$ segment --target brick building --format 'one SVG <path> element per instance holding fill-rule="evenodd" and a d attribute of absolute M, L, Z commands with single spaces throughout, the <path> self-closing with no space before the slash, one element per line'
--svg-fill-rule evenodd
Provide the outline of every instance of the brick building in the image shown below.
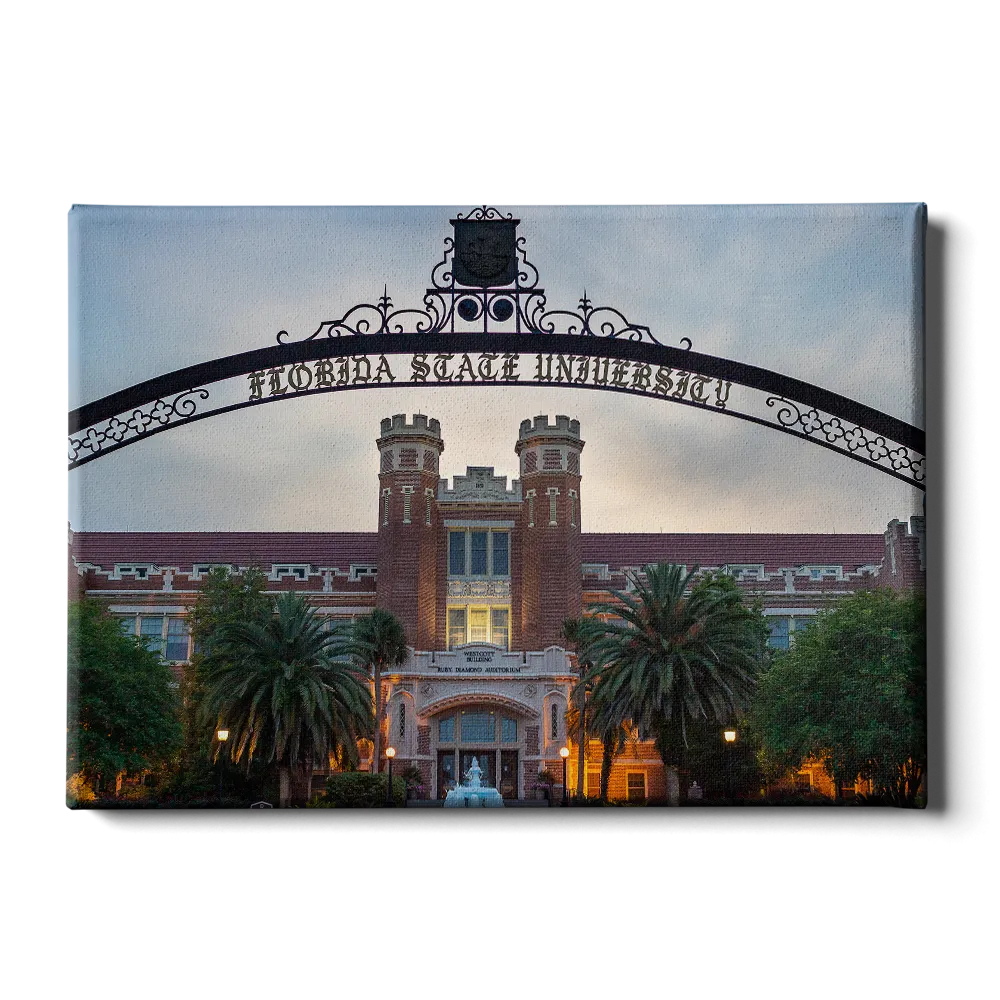
<path fill-rule="evenodd" d="M 128 630 L 146 637 L 169 662 L 184 663 L 191 651 L 186 618 L 205 573 L 217 565 L 235 570 L 256 564 L 266 572 L 271 593 L 292 590 L 306 595 L 320 616 L 345 621 L 380 605 L 401 619 L 412 647 L 406 664 L 387 680 L 387 740 L 397 748 L 396 765 L 414 764 L 423 775 L 422 796 L 437 799 L 477 756 L 486 779 L 510 799 L 535 798 L 543 770 L 562 778 L 561 746 L 570 746 L 568 786 L 576 788 L 578 752 L 565 730 L 568 696 L 579 670 L 574 655 L 562 647 L 562 622 L 629 585 L 628 574 L 647 564 L 664 561 L 726 570 L 748 591 L 763 597 L 773 646 L 787 648 L 797 630 L 832 599 L 874 585 L 903 589 L 921 584 L 924 570 L 923 518 L 891 522 L 883 534 L 708 534 L 582 533 L 581 457 L 584 447 L 579 422 L 563 416 L 522 421 L 514 447 L 520 476 L 510 484 L 490 467 L 471 466 L 451 483 L 438 477 L 444 442 L 439 421 L 421 415 L 383 419 L 378 440 L 377 532 L 70 533 L 70 595 L 102 599 Z M 612 798 L 676 798 L 677 777 L 665 769 L 652 744 L 635 741 L 614 761 L 609 792 Z M 598 791 L 601 750 L 595 740 L 587 748 L 584 787 L 588 795 Z M 807 767 L 796 780 L 827 790 L 821 770 Z"/>

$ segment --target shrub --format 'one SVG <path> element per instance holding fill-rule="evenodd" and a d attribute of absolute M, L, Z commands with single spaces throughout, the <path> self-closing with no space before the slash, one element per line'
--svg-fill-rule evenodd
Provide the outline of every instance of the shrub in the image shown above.
<path fill-rule="evenodd" d="M 384 806 L 387 786 L 387 776 L 383 774 L 373 774 L 365 772 L 343 772 L 330 775 L 327 779 L 324 808 L 375 808 Z M 395 805 L 400 806 L 405 805 L 406 785 L 405 780 L 394 776 L 392 792 Z"/>

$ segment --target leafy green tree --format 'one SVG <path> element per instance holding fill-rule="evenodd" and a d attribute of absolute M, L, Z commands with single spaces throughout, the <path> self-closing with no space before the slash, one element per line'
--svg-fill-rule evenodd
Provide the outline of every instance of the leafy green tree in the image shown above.
<path fill-rule="evenodd" d="M 275 614 L 264 624 L 250 621 L 227 624 L 219 628 L 201 706 L 202 721 L 213 725 L 223 721 L 229 729 L 228 753 L 233 762 L 252 761 L 257 754 L 278 764 L 281 806 L 308 800 L 314 764 L 334 753 L 350 753 L 359 738 L 368 736 L 372 726 L 372 702 L 367 680 L 352 661 L 339 654 L 340 636 L 324 630 L 324 624 L 301 596 L 288 592 L 276 601 Z"/>
<path fill-rule="evenodd" d="M 372 677 L 375 695 L 374 744 L 374 771 L 380 771 L 382 766 L 382 728 L 385 710 L 383 683 L 384 673 L 402 665 L 408 656 L 405 632 L 402 625 L 394 615 L 383 609 L 376 608 L 371 613 L 357 618 L 344 631 L 337 651 L 350 657 L 367 673 Z"/>
<path fill-rule="evenodd" d="M 615 734 L 623 727 L 634 727 L 642 738 L 656 737 L 666 764 L 675 764 L 667 752 L 672 744 L 662 738 L 665 732 L 673 732 L 686 747 L 689 721 L 709 719 L 722 724 L 746 711 L 766 654 L 767 629 L 759 607 L 747 604 L 735 582 L 725 574 L 705 574 L 698 579 L 698 566 L 688 573 L 675 564 L 645 566 L 645 575 L 631 577 L 632 591 L 614 592 L 614 601 L 590 607 L 591 616 L 582 620 L 577 637 L 593 665 L 584 679 L 592 688 L 589 709 L 592 727 L 601 733 Z"/>
<path fill-rule="evenodd" d="M 907 807 L 915 804 L 926 767 L 926 679 L 925 608 L 923 596 L 882 589 L 859 593 L 840 599 L 833 608 L 819 613 L 804 631 L 796 631 L 795 646 L 779 656 L 761 678 L 750 721 L 762 744 L 772 772 L 797 767 L 808 758 L 824 759 L 838 789 L 846 782 L 851 784 L 858 776 L 871 782 L 884 799 Z"/>
<path fill-rule="evenodd" d="M 116 789 L 119 776 L 135 776 L 166 764 L 179 747 L 181 733 L 171 668 L 155 653 L 146 649 L 141 639 L 124 635 L 116 621 L 95 601 L 72 602 L 69 611 L 68 706 L 67 752 L 68 776 L 79 774 L 98 794 Z"/>
<path fill-rule="evenodd" d="M 273 600 L 265 594 L 267 576 L 258 568 L 252 566 L 238 575 L 218 566 L 205 574 L 189 619 L 194 648 L 190 661 L 184 667 L 181 681 L 182 717 L 184 739 L 178 772 L 173 783 L 173 791 L 184 799 L 213 795 L 217 779 L 215 767 L 226 767 L 225 760 L 212 764 L 217 750 L 215 719 L 204 717 L 200 706 L 204 697 L 206 675 L 227 660 L 221 632 L 225 626 L 250 621 L 264 626 L 274 613 Z M 232 767 L 227 776 L 226 787 L 242 786 L 244 794 L 253 799 L 264 796 L 267 762 L 257 761 L 242 770 Z"/>

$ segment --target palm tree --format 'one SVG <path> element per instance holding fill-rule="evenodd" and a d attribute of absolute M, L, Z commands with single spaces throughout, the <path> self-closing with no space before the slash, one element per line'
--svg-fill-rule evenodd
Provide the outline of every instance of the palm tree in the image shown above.
<path fill-rule="evenodd" d="M 369 734 L 372 724 L 372 701 L 366 678 L 351 661 L 337 656 L 338 634 L 324 631 L 324 623 L 301 597 L 289 591 L 276 601 L 275 615 L 264 624 L 249 622 L 226 624 L 219 629 L 218 659 L 208 675 L 202 707 L 204 718 L 221 722 L 230 730 L 229 751 L 232 760 L 250 762 L 257 753 L 278 764 L 281 806 L 308 798 L 314 763 L 328 759 L 330 752 L 353 754 L 357 739 Z"/>
<path fill-rule="evenodd" d="M 370 613 L 356 619 L 345 633 L 341 651 L 354 659 L 359 666 L 372 676 L 375 696 L 374 745 L 374 773 L 379 772 L 381 764 L 382 746 L 381 730 L 385 708 L 382 686 L 383 672 L 402 665 L 406 660 L 408 653 L 405 632 L 402 625 L 396 617 L 386 610 L 377 608 Z"/>
<path fill-rule="evenodd" d="M 686 719 L 711 718 L 724 723 L 746 710 L 765 654 L 766 630 L 761 614 L 743 603 L 741 591 L 731 579 L 714 574 L 697 581 L 698 566 L 686 574 L 682 566 L 662 564 L 645 566 L 644 575 L 631 575 L 632 591 L 614 593 L 615 602 L 590 607 L 592 616 L 581 621 L 577 639 L 594 665 L 586 677 L 594 689 L 588 705 L 592 724 L 598 731 L 612 733 L 624 722 L 630 722 L 644 739 L 659 734 L 669 725 L 679 725 L 682 742 L 686 745 Z"/>

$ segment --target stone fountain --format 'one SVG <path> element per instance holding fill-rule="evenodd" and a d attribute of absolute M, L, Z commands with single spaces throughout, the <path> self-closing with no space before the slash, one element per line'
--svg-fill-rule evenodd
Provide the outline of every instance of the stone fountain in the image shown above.
<path fill-rule="evenodd" d="M 481 785 L 482 770 L 474 756 L 470 767 L 465 774 L 463 782 L 453 789 L 448 790 L 444 804 L 445 808 L 470 807 L 503 807 L 503 800 L 498 789 Z"/>

